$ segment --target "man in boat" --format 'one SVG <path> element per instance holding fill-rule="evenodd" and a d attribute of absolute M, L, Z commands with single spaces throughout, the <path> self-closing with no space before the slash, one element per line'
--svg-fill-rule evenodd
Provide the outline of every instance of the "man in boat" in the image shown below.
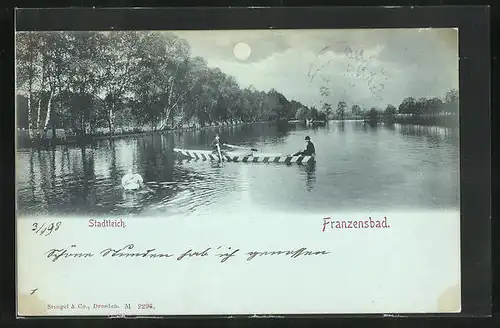
<path fill-rule="evenodd" d="M 306 145 L 305 150 L 297 152 L 298 153 L 293 154 L 293 156 L 314 156 L 315 154 L 315 147 L 311 140 L 309 136 L 307 136 L 305 137 Z"/>

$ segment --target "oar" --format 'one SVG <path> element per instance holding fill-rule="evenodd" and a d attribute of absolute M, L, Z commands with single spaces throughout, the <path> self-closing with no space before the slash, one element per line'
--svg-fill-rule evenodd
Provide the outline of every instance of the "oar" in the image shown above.
<path fill-rule="evenodd" d="M 254 148 L 250 148 L 233 145 L 227 144 L 226 145 L 232 148 L 243 149 L 243 150 L 258 151 L 258 150 Z"/>
<path fill-rule="evenodd" d="M 222 164 L 223 160 L 219 144 L 217 142 L 216 146 L 217 145 L 218 154 L 219 154 L 220 163 Z"/>
<path fill-rule="evenodd" d="M 294 153 L 286 154 L 287 157 L 296 157 L 303 156 L 301 154 L 297 155 L 294 154 L 298 152 L 296 152 Z"/>

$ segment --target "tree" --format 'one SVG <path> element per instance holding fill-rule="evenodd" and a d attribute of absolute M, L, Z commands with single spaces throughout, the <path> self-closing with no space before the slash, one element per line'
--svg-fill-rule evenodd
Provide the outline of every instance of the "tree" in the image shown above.
<path fill-rule="evenodd" d="M 300 102 L 293 100 L 292 99 L 289 103 L 290 109 L 289 108 L 289 113 L 291 117 L 291 118 L 296 117 L 296 115 L 300 107 L 301 108 L 303 106 Z"/>
<path fill-rule="evenodd" d="M 75 128 L 79 134 L 83 135 L 92 134 L 99 123 L 98 119 L 103 117 L 98 111 L 94 110 L 95 100 L 105 84 L 105 72 L 104 67 L 106 63 L 105 58 L 105 45 L 108 40 L 101 32 L 72 32 L 67 34 L 68 40 L 68 52 L 70 65 L 68 72 L 67 89 L 73 99 L 72 111 L 69 113 Z"/>
<path fill-rule="evenodd" d="M 317 120 L 320 121 L 326 121 L 327 119 L 326 113 L 324 112 L 319 112 L 317 116 Z"/>
<path fill-rule="evenodd" d="M 387 122 L 393 122 L 397 113 L 397 111 L 396 107 L 391 104 L 389 104 L 386 108 L 384 112 L 384 120 Z"/>
<path fill-rule="evenodd" d="M 164 36 L 154 33 L 148 33 L 139 40 L 138 55 L 140 59 L 138 64 L 142 67 L 137 72 L 134 80 L 133 91 L 136 105 L 134 113 L 138 117 L 140 121 L 149 123 L 153 131 L 159 128 L 164 129 L 169 121 L 174 125 L 174 109 L 179 108 L 189 92 L 188 86 L 189 82 L 187 75 L 189 64 L 188 58 L 186 57 L 189 52 L 188 44 L 168 35 Z M 139 102 L 145 107 L 143 111 L 139 105 Z"/>
<path fill-rule="evenodd" d="M 307 118 L 314 120 L 316 120 L 318 116 L 318 111 L 314 105 L 313 108 L 312 106 L 308 112 Z"/>
<path fill-rule="evenodd" d="M 328 120 L 330 117 L 332 110 L 332 106 L 328 103 L 323 103 L 323 107 L 322 109 L 324 113 L 325 117 L 325 120 Z"/>
<path fill-rule="evenodd" d="M 353 105 L 351 109 L 352 115 L 356 118 L 360 116 L 361 114 L 361 109 L 359 105 L 355 104 L 356 105 Z"/>
<path fill-rule="evenodd" d="M 399 106 L 399 113 L 402 114 L 412 114 L 412 115 L 416 114 L 417 110 L 417 101 L 412 97 L 408 97 L 403 100 L 403 101 Z"/>
<path fill-rule="evenodd" d="M 454 114 L 458 114 L 459 112 L 459 94 L 458 90 L 454 89 L 452 89 L 447 92 L 445 96 L 445 112 L 447 113 Z"/>
<path fill-rule="evenodd" d="M 274 89 L 271 89 L 268 93 L 268 97 L 270 102 L 271 110 L 274 111 L 277 119 L 289 119 L 293 117 L 290 107 L 289 103 L 285 96 L 280 93 Z"/>
<path fill-rule="evenodd" d="M 338 119 L 343 120 L 344 120 L 345 116 L 345 111 L 346 113 L 347 106 L 345 102 L 346 101 L 339 101 L 337 107 L 337 112 L 336 110 L 337 117 Z"/>
<path fill-rule="evenodd" d="M 16 35 L 16 85 L 19 90 L 26 94 L 27 102 L 27 115 L 29 139 L 34 139 L 34 127 L 33 110 L 34 94 L 36 90 L 38 80 L 41 74 L 40 66 L 38 63 L 39 58 L 38 51 L 41 45 L 41 41 L 40 34 L 33 32 L 18 32 Z"/>
<path fill-rule="evenodd" d="M 443 109 L 443 101 L 440 99 L 436 97 L 433 98 L 428 100 L 427 99 L 426 105 L 424 109 L 424 114 L 432 115 L 436 115 L 440 113 Z"/>
<path fill-rule="evenodd" d="M 66 59 L 68 58 L 66 51 L 68 45 L 67 41 L 61 34 L 46 32 L 39 35 L 41 43 L 39 49 L 41 61 L 41 81 L 39 91 L 36 128 L 39 133 L 42 131 L 43 136 L 46 136 L 49 127 L 49 123 L 51 123 L 54 109 L 53 103 L 54 97 L 58 96 L 64 87 L 64 77 L 66 72 L 69 67 L 69 63 Z M 42 120 L 43 113 L 45 113 L 45 119 Z M 52 125 L 55 130 L 54 124 Z"/>
<path fill-rule="evenodd" d="M 105 97 L 104 102 L 105 113 L 104 114 L 105 121 L 107 122 L 110 135 L 114 135 L 115 118 L 117 110 L 123 109 L 124 102 L 127 92 L 131 89 L 133 82 L 134 74 L 137 74 L 137 64 L 140 59 L 138 55 L 139 50 L 137 47 L 140 41 L 140 35 L 136 32 L 124 32 L 120 31 L 111 34 L 108 38 L 104 52 L 104 63 L 103 67 L 104 73 L 103 77 L 105 81 L 104 88 Z"/>
<path fill-rule="evenodd" d="M 418 99 L 416 103 L 415 110 L 412 114 L 417 115 L 423 115 L 426 111 L 427 106 L 428 108 L 428 99 L 424 97 L 422 97 Z"/>
<path fill-rule="evenodd" d="M 295 116 L 297 120 L 304 120 L 308 117 L 309 113 L 309 110 L 305 107 L 300 107 L 297 111 Z"/>
<path fill-rule="evenodd" d="M 367 119 L 370 124 L 374 124 L 378 123 L 379 118 L 379 114 L 376 108 L 372 107 L 374 108 L 369 109 L 371 110 L 367 113 Z"/>

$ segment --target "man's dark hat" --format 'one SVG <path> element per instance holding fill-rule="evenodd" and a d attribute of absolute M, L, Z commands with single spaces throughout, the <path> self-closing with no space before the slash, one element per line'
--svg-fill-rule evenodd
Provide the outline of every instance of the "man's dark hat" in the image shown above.
<path fill-rule="evenodd" d="M 306 135 L 305 140 L 310 140 L 310 138 L 311 137 L 307 136 Z"/>

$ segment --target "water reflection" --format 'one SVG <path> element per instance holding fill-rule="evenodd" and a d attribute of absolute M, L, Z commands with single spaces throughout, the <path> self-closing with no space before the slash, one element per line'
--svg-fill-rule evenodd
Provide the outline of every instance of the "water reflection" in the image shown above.
<path fill-rule="evenodd" d="M 305 174 L 306 190 L 307 191 L 309 192 L 313 190 L 315 186 L 316 182 L 316 162 L 311 162 L 313 163 L 308 163 L 304 166 L 300 166 L 300 170 Z"/>
<path fill-rule="evenodd" d="M 390 131 L 396 133 L 396 125 L 393 123 L 386 123 L 385 125 L 384 123 L 384 128 L 388 131 Z"/>
<path fill-rule="evenodd" d="M 459 142 L 459 130 L 457 129 L 440 127 L 412 125 L 399 125 L 398 129 L 401 135 L 409 137 L 417 137 L 427 141 L 430 146 L 439 146 L 442 142 L 450 145 L 457 145 Z"/>
<path fill-rule="evenodd" d="M 339 122 L 338 122 L 337 126 L 338 126 L 340 132 L 344 132 L 345 130 L 345 122 L 341 122 L 343 121 Z"/>
<path fill-rule="evenodd" d="M 21 214 L 49 213 L 80 214 L 89 213 L 122 215 L 138 213 L 163 216 L 188 213 L 219 206 L 239 206 L 243 204 L 289 210 L 307 210 L 311 205 L 315 208 L 358 209 L 363 205 L 369 209 L 403 207 L 420 208 L 459 207 L 458 160 L 458 131 L 443 128 L 391 125 L 371 126 L 355 121 L 351 122 L 333 122 L 323 127 L 306 127 L 300 124 L 288 125 L 261 124 L 208 130 L 178 132 L 171 134 L 156 134 L 112 140 L 99 140 L 93 145 L 82 147 L 59 146 L 40 150 L 26 149 L 18 150 L 18 209 Z M 252 146 L 264 152 L 293 152 L 303 147 L 304 135 L 311 135 L 317 151 L 317 162 L 305 166 L 255 163 L 222 163 L 203 161 L 188 161 L 176 159 L 171 150 L 175 147 L 206 150 L 217 130 L 229 143 Z M 131 168 L 141 175 L 148 188 L 140 192 L 125 192 L 121 186 L 121 177 Z M 363 204 L 354 203 L 363 198 Z"/>
<path fill-rule="evenodd" d="M 370 133 L 377 136 L 381 132 L 385 133 L 390 132 L 393 134 L 398 133 L 402 136 L 411 138 L 416 137 L 427 141 L 429 145 L 438 145 L 441 143 L 445 143 L 452 146 L 457 146 L 459 142 L 459 130 L 456 128 L 451 128 L 431 126 L 415 125 L 385 124 L 368 124 L 360 121 L 352 123 L 352 128 L 353 132 L 359 132 Z"/>

